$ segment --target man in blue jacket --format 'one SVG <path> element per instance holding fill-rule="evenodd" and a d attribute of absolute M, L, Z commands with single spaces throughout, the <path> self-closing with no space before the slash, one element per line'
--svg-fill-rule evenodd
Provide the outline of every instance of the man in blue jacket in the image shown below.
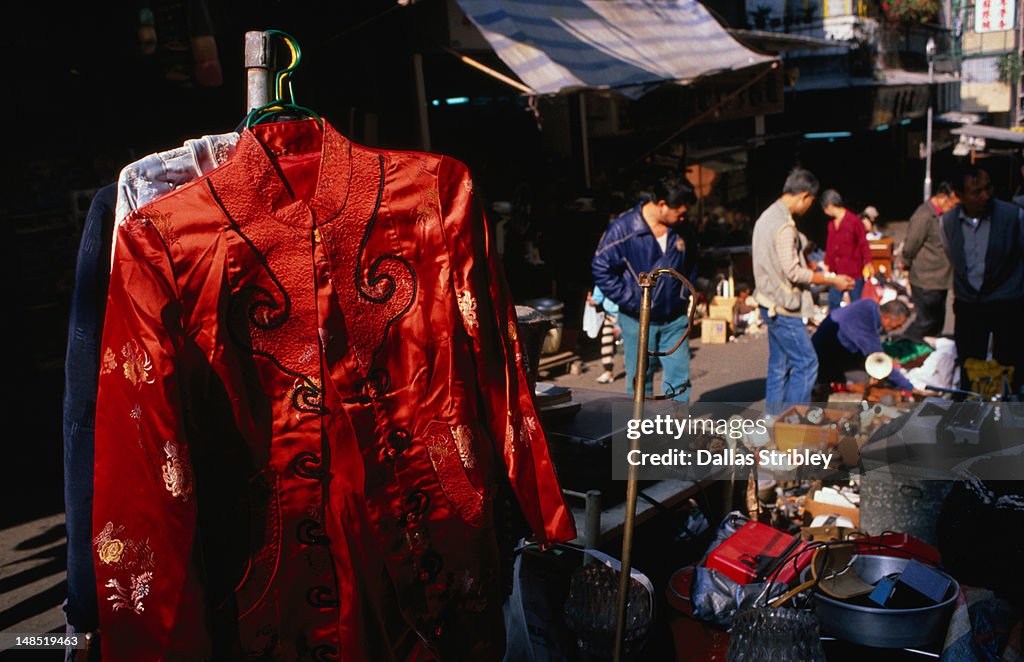
<path fill-rule="evenodd" d="M 656 185 L 652 199 L 638 204 L 612 221 L 600 242 L 592 263 L 592 271 L 596 284 L 619 308 L 626 367 L 626 392 L 632 396 L 636 377 L 641 291 L 638 281 L 639 274 L 662 268 L 671 268 L 692 279 L 695 259 L 688 259 L 687 250 L 695 251 L 695 247 L 689 247 L 675 227 L 683 220 L 688 209 L 696 200 L 693 190 L 687 184 L 672 180 L 662 180 Z M 676 344 L 687 328 L 687 299 L 689 294 L 677 279 L 665 276 L 658 279 L 653 290 L 649 347 L 656 351 L 667 351 Z M 687 341 L 672 354 L 659 359 L 663 370 L 663 392 L 681 401 L 688 401 L 689 393 L 685 388 L 689 383 L 689 347 Z M 653 364 L 645 377 L 645 392 L 653 395 Z"/>

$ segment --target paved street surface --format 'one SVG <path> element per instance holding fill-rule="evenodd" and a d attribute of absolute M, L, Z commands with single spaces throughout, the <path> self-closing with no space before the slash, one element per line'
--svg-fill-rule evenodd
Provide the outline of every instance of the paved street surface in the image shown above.
<path fill-rule="evenodd" d="M 27 634 L 36 634 L 48 632 L 64 632 L 64 620 L 61 605 L 66 595 L 66 536 L 64 526 L 64 514 L 60 513 L 31 521 L 0 531 L 0 631 Z M 53 650 L 30 654 L 33 660 L 58 659 L 62 653 Z M 0 651 L 0 659 L 13 659 L 13 653 Z"/>
<path fill-rule="evenodd" d="M 764 377 L 767 367 L 767 337 L 763 334 L 750 336 L 741 336 L 726 344 L 704 345 L 697 339 L 691 343 L 691 402 L 732 402 L 755 403 L 764 399 Z M 549 374 L 540 376 L 539 381 L 550 382 L 563 386 L 601 390 L 625 395 L 625 370 L 622 352 L 617 350 L 616 359 L 616 380 L 610 384 L 601 384 L 594 381 L 603 371 L 599 360 L 593 359 L 584 363 L 582 372 L 578 375 L 569 374 L 566 369 L 556 369 Z M 660 371 L 655 376 L 655 392 L 660 392 Z M 700 336 L 698 326 L 694 335 Z"/>

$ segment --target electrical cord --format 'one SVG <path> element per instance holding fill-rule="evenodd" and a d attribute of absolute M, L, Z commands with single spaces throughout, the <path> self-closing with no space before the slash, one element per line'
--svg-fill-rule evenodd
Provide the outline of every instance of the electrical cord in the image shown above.
<path fill-rule="evenodd" d="M 879 541 L 850 539 L 841 541 L 813 542 L 790 553 L 781 560 L 765 580 L 766 588 L 758 597 L 755 604 L 768 595 L 771 587 L 787 563 L 792 561 L 794 573 L 799 573 L 800 568 L 797 562 L 801 554 L 823 547 L 828 548 L 835 546 L 850 545 L 893 550 L 921 560 L 939 569 L 944 569 L 941 563 L 937 563 L 932 559 L 907 549 L 886 544 Z M 882 539 L 886 534 L 895 534 L 899 532 L 886 530 L 878 537 Z M 824 560 L 827 562 L 827 555 Z"/>

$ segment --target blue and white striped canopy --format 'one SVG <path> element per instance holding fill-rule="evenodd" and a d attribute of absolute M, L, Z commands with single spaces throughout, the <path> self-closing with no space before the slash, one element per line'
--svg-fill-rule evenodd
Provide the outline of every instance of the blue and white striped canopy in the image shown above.
<path fill-rule="evenodd" d="M 695 0 L 457 0 L 458 4 L 500 57 L 524 83 L 540 94 L 550 94 L 584 88 L 620 89 L 668 81 L 686 82 L 708 74 L 742 68 L 770 61 L 774 58 L 753 52 L 740 44 Z"/>

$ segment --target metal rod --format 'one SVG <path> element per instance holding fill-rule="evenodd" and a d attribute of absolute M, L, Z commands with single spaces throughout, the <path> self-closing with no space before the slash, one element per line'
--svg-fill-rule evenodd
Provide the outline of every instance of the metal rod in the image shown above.
<path fill-rule="evenodd" d="M 535 95 L 538 93 L 533 89 L 481 63 L 450 48 L 446 48 L 445 50 L 466 64 L 528 95 Z"/>
<path fill-rule="evenodd" d="M 648 350 L 648 355 L 660 357 L 669 355 L 675 352 L 692 333 L 693 323 L 696 312 L 696 297 L 694 296 L 695 288 L 689 281 L 676 270 L 669 268 L 663 268 L 657 270 L 650 276 L 655 279 L 661 275 L 670 275 L 683 283 L 685 289 L 690 292 L 689 302 L 687 310 L 688 322 L 687 329 L 674 346 L 669 350 L 664 352 L 652 351 Z M 673 397 L 680 394 L 678 393 L 672 393 L 668 396 Z"/>
<path fill-rule="evenodd" d="M 425 152 L 429 152 L 431 148 L 430 134 L 427 101 L 425 91 L 425 82 L 423 70 L 422 57 L 421 53 L 414 53 L 413 58 L 418 114 L 418 126 L 420 138 L 420 149 Z"/>
<path fill-rule="evenodd" d="M 935 46 L 934 38 L 929 37 L 926 49 L 928 60 L 928 98 L 926 136 L 926 154 L 925 175 L 923 187 L 923 201 L 927 202 L 932 196 L 932 163 L 933 107 L 935 102 L 933 101 Z"/>
<path fill-rule="evenodd" d="M 693 285 L 675 269 L 663 268 L 650 273 L 641 273 L 637 279 L 642 293 L 640 309 L 636 374 L 634 381 L 634 397 L 633 420 L 642 420 L 644 411 L 646 376 L 650 355 L 665 356 L 676 351 L 692 331 L 696 304 Z M 651 352 L 649 348 L 649 337 L 653 291 L 657 278 L 665 275 L 670 276 L 682 282 L 690 293 L 687 328 L 677 344 L 667 352 Z M 621 571 L 618 590 L 616 618 L 616 634 L 613 658 L 614 662 L 620 662 L 623 651 L 631 574 L 632 553 L 638 491 L 638 468 L 630 462 L 627 468 L 627 485 L 621 557 Z M 681 386 L 681 391 L 660 397 L 652 396 L 654 400 L 674 397 L 684 392 L 689 387 L 688 383 Z M 639 437 L 630 441 L 630 451 L 639 450 Z"/>
<path fill-rule="evenodd" d="M 589 132 L 587 119 L 586 98 L 586 92 L 582 90 L 579 94 L 579 106 L 581 149 L 581 154 L 583 169 L 584 187 L 589 190 L 591 186 L 591 173 L 589 143 Z"/>
<path fill-rule="evenodd" d="M 620 171 L 632 166 L 644 160 L 647 156 L 663 147 L 675 139 L 681 134 L 707 117 L 714 114 L 727 104 L 780 66 L 780 61 L 773 61 L 770 65 L 729 94 L 723 97 L 716 103 L 689 120 L 682 126 L 666 138 L 653 147 L 644 152 L 640 157 L 623 167 Z"/>
<path fill-rule="evenodd" d="M 272 83 L 271 79 L 274 66 L 273 36 L 266 32 L 260 31 L 248 31 L 245 35 L 244 63 L 247 77 L 247 101 L 246 114 L 255 108 L 265 105 L 270 102 L 270 90 Z"/>
<path fill-rule="evenodd" d="M 616 632 L 613 658 L 614 662 L 620 662 L 622 657 L 625 633 L 629 591 L 631 580 L 631 561 L 638 489 L 637 480 L 637 467 L 630 463 L 627 470 L 626 510 L 624 522 L 620 574 L 617 600 L 616 623 Z M 634 396 L 633 419 L 638 420 L 643 418 L 646 375 L 648 364 L 648 349 L 652 296 L 656 276 L 641 272 L 639 279 L 642 295 L 640 311 L 637 368 L 634 385 Z M 631 439 L 630 444 L 630 451 L 639 450 L 639 439 Z"/>
<path fill-rule="evenodd" d="M 584 537 L 584 543 L 586 547 L 592 549 L 597 548 L 600 543 L 602 510 L 601 509 L 601 499 L 602 493 L 598 490 L 589 490 L 586 494 Z"/>

